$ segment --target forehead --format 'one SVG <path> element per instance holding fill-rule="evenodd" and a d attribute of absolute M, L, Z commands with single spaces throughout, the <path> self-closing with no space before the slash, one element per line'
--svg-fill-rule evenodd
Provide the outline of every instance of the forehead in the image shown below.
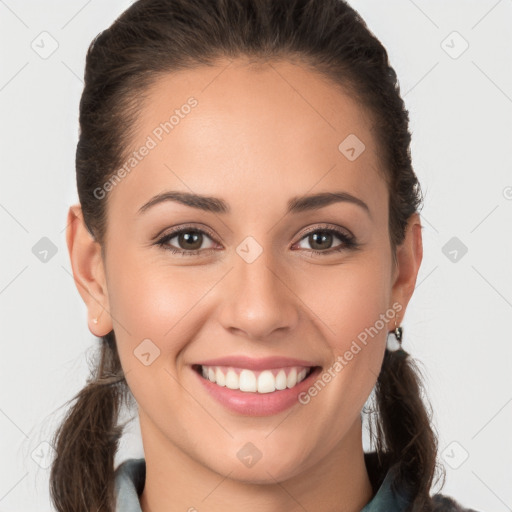
<path fill-rule="evenodd" d="M 372 202 L 371 195 L 382 194 L 385 186 L 379 171 L 381 162 L 373 131 L 372 115 L 339 86 L 303 65 L 284 61 L 254 64 L 241 60 L 219 62 L 214 66 L 203 66 L 160 76 L 144 94 L 129 151 L 137 151 L 143 146 L 152 146 L 136 163 L 125 180 L 111 192 L 112 197 L 119 195 L 139 206 L 149 196 L 168 188 L 226 196 L 232 191 L 247 196 L 244 192 L 262 193 L 271 200 L 285 194 L 290 196 L 342 186 Z"/>

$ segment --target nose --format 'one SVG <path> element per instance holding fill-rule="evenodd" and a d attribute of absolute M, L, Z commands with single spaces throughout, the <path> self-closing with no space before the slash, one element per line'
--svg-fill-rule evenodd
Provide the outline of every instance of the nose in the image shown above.
<path fill-rule="evenodd" d="M 249 263 L 236 255 L 234 267 L 227 277 L 228 280 L 224 289 L 220 314 L 220 320 L 224 328 L 237 335 L 242 335 L 252 340 L 265 340 L 273 335 L 274 331 L 281 331 L 281 335 L 295 327 L 299 318 L 299 298 L 294 294 L 289 272 L 285 272 L 272 258 L 271 251 L 265 251 L 254 261 Z"/>

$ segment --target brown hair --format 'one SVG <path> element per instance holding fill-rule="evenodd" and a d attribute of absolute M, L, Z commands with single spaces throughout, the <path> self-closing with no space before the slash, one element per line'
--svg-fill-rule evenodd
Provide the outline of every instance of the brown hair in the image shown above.
<path fill-rule="evenodd" d="M 422 204 L 421 191 L 411 163 L 408 112 L 401 97 L 396 74 L 388 61 L 387 52 L 355 10 L 340 0 L 138 0 L 92 42 L 86 57 L 85 84 L 80 103 L 80 133 L 76 154 L 77 187 L 86 227 L 104 248 L 107 197 L 99 201 L 94 192 L 106 182 L 124 162 L 145 91 L 159 76 L 179 70 L 215 64 L 218 59 L 244 57 L 260 61 L 297 60 L 343 87 L 372 114 L 382 158 L 381 162 L 389 193 L 389 233 L 393 256 L 404 239 L 407 222 Z M 50 493 L 57 510 L 63 512 L 114 511 L 114 458 L 124 426 L 118 425 L 119 407 L 130 394 L 121 366 L 113 331 L 102 338 L 98 363 L 56 433 L 53 444 L 57 452 L 50 474 Z M 375 392 L 378 416 L 376 420 L 376 446 L 382 474 L 395 463 L 399 469 L 396 486 L 414 496 L 413 510 L 427 510 L 430 503 L 429 492 L 436 469 L 437 440 L 422 395 L 421 379 L 414 362 L 403 352 L 386 350 Z"/>

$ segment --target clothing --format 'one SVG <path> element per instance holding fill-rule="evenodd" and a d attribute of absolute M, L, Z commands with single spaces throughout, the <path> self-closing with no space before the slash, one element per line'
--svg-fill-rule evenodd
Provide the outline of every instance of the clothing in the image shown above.
<path fill-rule="evenodd" d="M 376 462 L 376 452 L 364 453 L 368 475 L 372 485 L 374 496 L 363 508 L 360 512 L 405 512 L 410 502 L 410 498 L 402 493 L 393 491 L 391 486 L 394 476 L 394 467 L 390 468 L 383 478 L 378 473 Z M 135 459 L 131 458 L 120 464 L 115 473 L 116 512 L 141 512 L 139 497 L 144 489 L 146 468 L 144 458 Z M 436 494 L 432 499 L 432 512 L 478 512 L 471 509 L 463 508 L 451 498 Z"/>

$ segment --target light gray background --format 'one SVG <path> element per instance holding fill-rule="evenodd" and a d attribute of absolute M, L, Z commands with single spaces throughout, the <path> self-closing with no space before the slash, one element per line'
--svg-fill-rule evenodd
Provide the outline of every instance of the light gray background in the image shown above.
<path fill-rule="evenodd" d="M 416 289 L 404 322 L 404 346 L 419 360 L 424 372 L 440 438 L 440 456 L 448 472 L 443 492 L 480 511 L 512 511 L 512 445 L 511 326 L 512 312 L 512 0 L 410 1 L 357 0 L 351 2 L 389 51 L 411 118 L 413 162 L 426 196 L 422 217 L 425 254 Z M 1 354 L 0 419 L 1 468 L 0 479 L 0 511 L 49 511 L 47 466 L 52 454 L 46 442 L 64 410 L 58 408 L 82 388 L 88 375 L 87 358 L 96 342 L 86 327 L 86 311 L 73 282 L 65 240 L 67 207 L 76 201 L 74 159 L 78 128 L 77 117 L 86 49 L 93 38 L 132 2 L 125 0 L 54 1 L 0 0 L 0 163 L 0 229 L 2 233 L 0 275 Z M 142 454 L 137 422 L 133 422 L 117 460 Z M 32 251 L 42 237 L 48 237 L 56 247 L 56 254 L 43 263 Z M 54 54 L 39 56 L 54 44 L 59 44 Z"/>

